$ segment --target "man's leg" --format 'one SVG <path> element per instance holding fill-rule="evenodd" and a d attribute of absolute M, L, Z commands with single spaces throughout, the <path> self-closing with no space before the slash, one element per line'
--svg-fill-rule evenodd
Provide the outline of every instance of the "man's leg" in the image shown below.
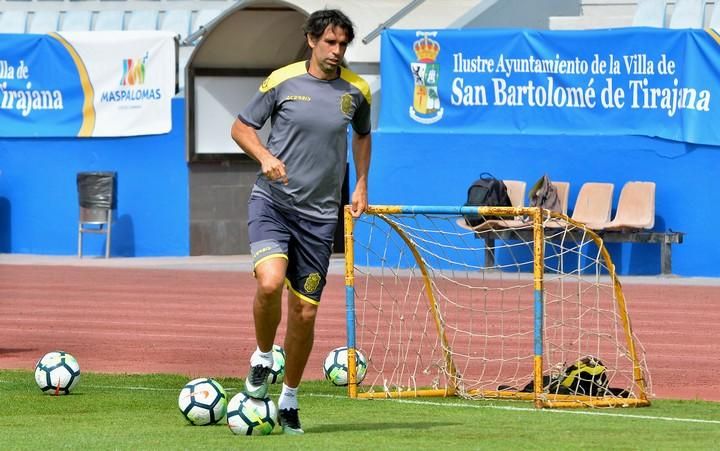
<path fill-rule="evenodd" d="M 281 424 L 285 433 L 290 434 L 300 434 L 304 433 L 301 427 L 298 414 L 297 390 L 301 381 L 304 370 L 313 346 L 315 320 L 318 306 L 298 297 L 292 290 L 288 291 L 288 312 L 286 338 L 285 337 L 286 362 L 283 388 L 278 405 Z"/>
<path fill-rule="evenodd" d="M 256 281 L 256 292 L 253 307 L 256 340 L 259 349 L 263 352 L 271 352 L 278 326 L 280 322 L 282 313 L 281 302 L 287 265 L 287 260 L 283 258 L 272 258 L 260 263 L 255 269 Z"/>
<path fill-rule="evenodd" d="M 268 385 L 267 379 L 273 364 L 272 349 L 276 333 L 281 317 L 281 304 L 283 284 L 288 261 L 284 258 L 277 257 L 268 259 L 262 262 L 255 268 L 256 284 L 256 292 L 253 305 L 253 311 L 257 348 L 251 357 L 251 368 L 245 382 L 245 393 L 251 397 L 261 399 L 267 397 Z"/>
<path fill-rule="evenodd" d="M 278 404 L 280 423 L 285 434 L 302 434 L 298 413 L 297 391 L 313 346 L 315 321 L 323 289 L 325 285 L 336 224 L 318 222 L 297 218 L 293 230 L 293 245 L 289 247 L 288 256 L 290 263 L 287 273 L 287 280 L 291 283 L 288 292 L 287 330 L 284 344 L 286 353 L 286 364 L 283 388 Z"/>
<path fill-rule="evenodd" d="M 298 387 L 300 383 L 307 362 L 313 346 L 314 338 L 314 328 L 317 311 L 317 306 L 299 298 L 291 289 L 288 293 L 288 308 L 287 329 L 284 346 L 286 351 L 286 364 L 284 380 L 289 387 Z"/>
<path fill-rule="evenodd" d="M 259 197 L 251 197 L 248 204 L 250 249 L 253 257 L 253 267 L 256 280 L 256 291 L 253 303 L 253 315 L 257 347 L 250 360 L 251 367 L 245 382 L 245 394 L 251 397 L 261 399 L 267 397 L 268 385 L 267 378 L 273 365 L 272 348 L 281 316 L 282 307 L 281 303 L 283 286 L 288 266 L 287 245 L 289 237 L 284 217 L 264 199 Z"/>

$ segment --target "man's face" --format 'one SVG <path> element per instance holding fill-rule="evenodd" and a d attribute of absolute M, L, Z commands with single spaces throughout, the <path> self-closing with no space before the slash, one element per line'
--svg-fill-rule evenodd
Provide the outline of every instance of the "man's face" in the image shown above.
<path fill-rule="evenodd" d="M 308 44 L 312 50 L 312 59 L 317 65 L 320 70 L 326 74 L 335 74 L 344 57 L 349 42 L 347 34 L 343 28 L 330 25 L 324 31 L 323 35 L 315 40 L 308 34 Z"/>

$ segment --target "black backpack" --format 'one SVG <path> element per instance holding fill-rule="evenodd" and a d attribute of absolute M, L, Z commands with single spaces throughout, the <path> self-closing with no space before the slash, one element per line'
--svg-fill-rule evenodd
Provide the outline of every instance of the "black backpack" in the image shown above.
<path fill-rule="evenodd" d="M 468 189 L 467 196 L 467 200 L 464 206 L 513 206 L 508 195 L 506 186 L 502 181 L 495 178 L 490 174 L 486 172 L 481 174 L 479 179 L 473 182 Z M 499 219 L 496 217 L 480 216 L 476 214 L 474 215 L 464 215 L 466 223 L 471 227 L 475 227 L 483 223 L 488 219 Z"/>

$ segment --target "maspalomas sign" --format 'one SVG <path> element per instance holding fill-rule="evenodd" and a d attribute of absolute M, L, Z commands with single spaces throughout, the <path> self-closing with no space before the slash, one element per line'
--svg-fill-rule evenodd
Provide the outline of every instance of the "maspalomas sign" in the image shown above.
<path fill-rule="evenodd" d="M 104 137 L 161 134 L 171 131 L 171 102 L 175 87 L 175 46 L 173 34 L 165 32 L 64 32 L 44 35 L 22 34 L 0 34 L 0 137 Z"/>
<path fill-rule="evenodd" d="M 573 31 L 543 31 L 512 29 L 436 30 L 388 30 L 383 33 L 381 51 L 382 103 L 379 126 L 386 129 L 498 134 L 644 135 L 697 144 L 720 145 L 720 71 L 720 36 L 716 30 L 681 30 L 638 28 Z"/>

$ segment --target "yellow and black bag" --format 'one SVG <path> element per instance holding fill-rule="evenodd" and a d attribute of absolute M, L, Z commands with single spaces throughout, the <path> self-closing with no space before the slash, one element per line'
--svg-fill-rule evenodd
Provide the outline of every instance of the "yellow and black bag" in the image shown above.
<path fill-rule="evenodd" d="M 552 394 L 568 395 L 572 394 L 598 397 L 611 396 L 628 397 L 629 393 L 625 389 L 612 388 L 608 387 L 609 382 L 605 365 L 598 359 L 592 356 L 586 356 L 566 368 L 559 374 L 553 377 L 547 376 L 542 377 L 545 391 Z M 534 392 L 534 384 L 532 380 L 520 392 Z M 497 390 L 518 390 L 508 386 L 500 386 Z"/>
<path fill-rule="evenodd" d="M 603 396 L 607 393 L 608 385 L 608 378 L 606 372 L 606 368 L 600 360 L 590 356 L 586 356 L 576 362 L 576 363 L 565 368 L 564 373 L 554 381 L 555 387 L 551 385 L 548 390 L 552 393 L 567 394 L 577 394 L 591 396 Z"/>

